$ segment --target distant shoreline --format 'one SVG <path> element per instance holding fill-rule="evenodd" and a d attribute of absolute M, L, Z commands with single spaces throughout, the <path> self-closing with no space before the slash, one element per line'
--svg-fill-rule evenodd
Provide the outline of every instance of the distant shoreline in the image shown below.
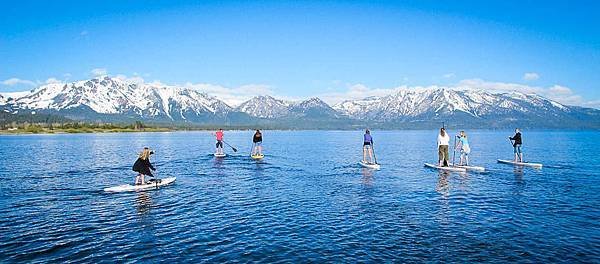
<path fill-rule="evenodd" d="M 103 129 L 92 129 L 88 128 L 82 129 L 44 129 L 32 131 L 27 129 L 5 130 L 0 130 L 0 136 L 5 135 L 50 135 L 73 134 L 98 134 L 121 133 L 145 133 L 168 132 L 213 131 L 219 128 L 169 128 L 163 127 L 161 128 L 153 128 L 135 129 L 125 128 Z M 259 128 L 260 130 L 273 131 L 362 131 L 362 129 L 291 129 L 269 128 Z M 580 129 L 566 128 L 562 129 L 558 128 L 525 128 L 529 131 L 575 131 L 582 132 L 586 131 L 591 132 L 599 132 L 600 130 L 594 129 Z M 477 128 L 446 128 L 450 130 L 485 131 L 512 131 L 512 128 L 491 128 L 487 129 Z M 432 128 L 430 129 L 372 129 L 375 131 L 436 131 L 438 128 Z M 256 128 L 229 128 L 223 127 L 224 130 L 229 131 L 252 131 Z"/>
<path fill-rule="evenodd" d="M 66 129 L 51 129 L 45 128 L 33 130 L 27 129 L 20 129 L 8 130 L 0 130 L 0 135 L 15 135 L 38 134 L 71 134 L 94 133 L 123 133 L 146 132 L 171 132 L 176 130 L 168 128 L 148 128 L 140 129 L 118 128 L 107 129 L 99 128 L 90 128 L 76 129 L 72 128 Z"/>

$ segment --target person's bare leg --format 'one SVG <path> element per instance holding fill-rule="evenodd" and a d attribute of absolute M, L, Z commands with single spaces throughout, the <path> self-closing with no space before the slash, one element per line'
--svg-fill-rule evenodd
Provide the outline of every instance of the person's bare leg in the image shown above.
<path fill-rule="evenodd" d="M 365 164 L 367 162 L 366 159 L 366 155 L 367 151 L 365 147 L 363 147 L 363 159 L 362 160 Z"/>
<path fill-rule="evenodd" d="M 143 174 L 141 174 L 141 184 L 145 184 L 145 175 Z"/>
<path fill-rule="evenodd" d="M 371 148 L 369 148 L 369 155 L 370 163 L 375 163 L 374 160 L 373 153 L 373 149 Z"/>
<path fill-rule="evenodd" d="M 524 162 L 523 159 L 523 153 L 520 153 L 520 162 Z"/>
<path fill-rule="evenodd" d="M 261 155 L 262 155 L 262 146 L 259 145 L 258 148 L 258 154 Z"/>

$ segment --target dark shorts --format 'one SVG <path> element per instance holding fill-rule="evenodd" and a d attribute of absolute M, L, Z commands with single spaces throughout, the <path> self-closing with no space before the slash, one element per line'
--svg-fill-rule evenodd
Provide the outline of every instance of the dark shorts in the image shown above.
<path fill-rule="evenodd" d="M 219 148 L 223 148 L 223 142 L 221 141 L 217 141 L 216 146 L 217 148 L 221 147 Z"/>
<path fill-rule="evenodd" d="M 514 153 L 516 154 L 520 154 L 522 153 L 521 146 L 523 145 L 519 144 L 515 144 L 514 147 Z"/>
<path fill-rule="evenodd" d="M 371 142 L 364 142 L 363 146 L 370 146 L 371 144 Z"/>

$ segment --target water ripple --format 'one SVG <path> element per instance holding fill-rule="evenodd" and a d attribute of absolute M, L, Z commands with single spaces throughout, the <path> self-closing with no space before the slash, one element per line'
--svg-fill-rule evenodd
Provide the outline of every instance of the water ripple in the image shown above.
<path fill-rule="evenodd" d="M 361 168 L 356 163 L 360 157 L 360 132 L 304 131 L 291 132 L 267 131 L 265 135 L 266 158 L 261 161 L 253 161 L 244 152 L 230 153 L 224 160 L 212 157 L 212 138 L 205 132 L 35 136 L 20 137 L 0 136 L 0 157 L 12 157 L 0 161 L 0 262 L 267 262 L 271 263 L 316 262 L 600 262 L 600 186 L 598 150 L 588 143 L 598 141 L 600 134 L 593 132 L 539 132 L 528 139 L 528 155 L 546 163 L 542 170 L 519 168 L 498 164 L 494 160 L 511 154 L 504 144 L 481 146 L 478 142 L 503 142 L 505 132 L 477 131 L 470 133 L 474 149 L 472 161 L 489 169 L 484 173 L 440 173 L 422 167 L 422 163 L 435 158 L 435 150 L 421 144 L 432 139 L 432 131 L 400 131 L 378 132 L 378 158 L 383 165 L 379 172 Z M 142 146 L 150 146 L 157 151 L 154 160 L 159 177 L 177 176 L 176 183 L 160 189 L 141 192 L 108 194 L 101 191 L 104 187 L 132 182 L 135 175 L 130 169 L 136 153 Z M 227 132 L 229 143 L 240 148 L 247 146 L 251 131 Z M 574 150 L 580 153 L 571 160 L 560 160 Z M 547 138 L 562 138 L 560 148 L 551 146 L 558 141 Z M 305 141 L 316 137 L 325 139 L 318 142 Z"/>

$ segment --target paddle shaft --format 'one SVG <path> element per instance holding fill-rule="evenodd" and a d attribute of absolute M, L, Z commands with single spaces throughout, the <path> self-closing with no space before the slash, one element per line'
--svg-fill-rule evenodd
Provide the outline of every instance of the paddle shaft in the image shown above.
<path fill-rule="evenodd" d="M 452 161 L 453 161 L 452 163 L 454 166 L 455 162 L 455 156 L 457 144 L 456 143 L 456 137 L 454 137 L 453 156 Z"/>
<path fill-rule="evenodd" d="M 374 148 L 374 143 L 372 140 L 371 145 L 373 156 L 375 163 L 376 164 L 378 164 L 377 161 Z"/>
<path fill-rule="evenodd" d="M 234 152 L 237 152 L 237 149 L 232 146 L 228 143 L 226 141 L 222 140 L 222 142 L 224 142 L 227 146 L 231 147 Z"/>

